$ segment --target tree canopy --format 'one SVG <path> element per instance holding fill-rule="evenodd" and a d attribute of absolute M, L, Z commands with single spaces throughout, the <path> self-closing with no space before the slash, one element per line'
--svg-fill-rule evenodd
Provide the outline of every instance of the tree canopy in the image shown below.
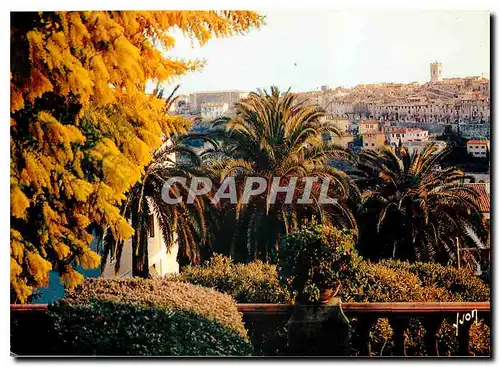
<path fill-rule="evenodd" d="M 445 264 L 456 261 L 456 242 L 457 238 L 463 243 L 474 243 L 471 233 L 472 230 L 484 244 L 487 238 L 487 230 L 483 221 L 479 205 L 479 194 L 473 189 L 462 185 L 462 181 L 470 177 L 454 167 L 440 169 L 436 167 L 450 150 L 446 149 L 439 152 L 436 145 L 430 144 L 422 151 L 416 151 L 410 154 L 405 146 L 401 148 L 385 147 L 379 151 L 365 150 L 358 155 L 359 161 L 358 167 L 360 174 L 354 178 L 363 193 L 355 216 L 360 227 L 360 239 L 358 246 L 361 254 L 374 260 L 382 258 L 395 258 L 411 261 L 433 261 Z"/>
<path fill-rule="evenodd" d="M 245 32 L 262 24 L 264 19 L 257 13 L 246 11 L 144 11 L 140 12 L 85 11 L 81 12 L 21 12 L 11 14 L 11 235 L 11 299 L 24 303 L 36 288 L 47 284 L 49 270 L 59 271 L 63 284 L 71 288 L 84 278 L 73 266 L 98 267 L 100 259 L 90 248 L 92 226 L 109 228 L 114 236 L 128 239 L 134 231 L 121 214 L 119 208 L 127 192 L 141 177 L 153 151 L 160 146 L 164 137 L 186 131 L 188 123 L 178 116 L 168 115 L 163 101 L 154 94 L 146 93 L 146 82 L 168 82 L 188 72 L 198 70 L 205 64 L 202 60 L 185 60 L 168 57 L 167 52 L 175 45 L 172 29 L 180 29 L 184 35 L 204 45 L 212 36 L 223 37 Z"/>
<path fill-rule="evenodd" d="M 289 91 L 281 92 L 277 87 L 271 87 L 270 91 L 260 90 L 249 94 L 247 98 L 235 105 L 235 115 L 230 119 L 220 119 L 205 136 L 213 140 L 215 147 L 205 155 L 205 167 L 213 182 L 220 182 L 227 177 L 234 177 L 240 194 L 244 189 L 244 178 L 251 177 L 263 178 L 267 184 L 264 194 L 251 197 L 248 203 L 244 203 L 240 199 L 236 207 L 222 205 L 221 214 L 223 225 L 223 232 L 218 235 L 227 238 L 227 227 L 238 229 L 230 240 L 229 255 L 238 259 L 243 258 L 258 259 L 269 261 L 282 235 L 297 229 L 303 220 L 316 214 L 321 223 L 343 225 L 352 228 L 356 226 L 354 219 L 344 203 L 354 188 L 348 176 L 343 172 L 327 164 L 330 158 L 346 158 L 349 154 L 338 146 L 323 141 L 322 135 L 326 133 L 339 134 L 333 125 L 321 120 L 325 112 L 317 106 L 310 106 L 297 100 L 296 95 Z M 301 198 L 306 185 L 302 179 L 307 177 L 319 179 L 307 191 L 311 190 L 311 203 L 302 205 L 286 204 L 284 195 L 278 195 L 275 203 L 270 202 L 271 183 L 274 177 L 280 177 L 280 186 L 286 186 L 295 178 L 296 182 L 295 199 Z M 329 205 L 318 203 L 321 187 L 321 179 L 329 182 L 329 196 L 340 199 L 337 204 Z M 225 241 L 216 236 L 218 242 Z"/>

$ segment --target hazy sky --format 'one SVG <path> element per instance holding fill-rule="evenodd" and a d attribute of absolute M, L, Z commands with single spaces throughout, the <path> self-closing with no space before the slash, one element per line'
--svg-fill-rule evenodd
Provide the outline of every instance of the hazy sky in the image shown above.
<path fill-rule="evenodd" d="M 224 39 L 211 39 L 203 48 L 179 37 L 175 48 L 167 53 L 172 56 L 206 59 L 207 64 L 203 71 L 190 74 L 180 79 L 181 87 L 180 94 L 194 91 L 235 89 L 248 91 L 273 85 L 298 91 L 315 90 L 322 85 L 350 87 L 361 83 L 429 81 L 429 63 L 436 60 L 443 63 L 443 77 L 479 75 L 490 70 L 490 38 L 489 13 L 484 11 L 416 11 L 408 10 L 344 11 L 290 10 L 261 11 L 267 16 L 266 25 L 245 35 Z"/>

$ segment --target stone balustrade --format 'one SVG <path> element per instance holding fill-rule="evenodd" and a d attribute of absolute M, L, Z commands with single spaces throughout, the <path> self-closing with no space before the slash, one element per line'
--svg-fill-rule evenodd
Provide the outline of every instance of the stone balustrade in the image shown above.
<path fill-rule="evenodd" d="M 470 356 L 469 330 L 474 320 L 482 321 L 491 328 L 491 317 L 490 302 L 402 302 L 380 303 L 342 303 L 343 312 L 351 320 L 356 320 L 357 329 L 361 342 L 360 356 L 371 356 L 370 337 L 370 330 L 379 318 L 387 318 L 394 332 L 393 337 L 397 355 L 406 356 L 406 331 L 410 318 L 417 318 L 421 320 L 426 331 L 425 336 L 425 348 L 430 356 L 439 356 L 438 335 L 440 326 L 443 320 L 447 319 L 458 325 L 458 349 L 456 355 L 463 356 Z M 248 329 L 258 330 L 253 335 L 254 341 L 260 343 L 259 336 L 266 332 L 273 331 L 280 325 L 284 325 L 292 314 L 294 306 L 286 304 L 238 304 L 238 308 Z M 23 335 L 11 335 L 11 343 L 16 344 L 16 340 L 21 344 L 31 336 L 37 335 L 37 342 L 36 349 L 27 354 L 42 354 L 45 348 L 43 334 L 48 325 L 46 315 L 47 305 L 36 304 L 32 305 L 11 305 L 11 323 L 14 318 L 26 320 Z"/>
<path fill-rule="evenodd" d="M 466 313 L 476 310 L 478 321 L 483 320 L 491 329 L 490 302 L 402 302 L 380 303 L 374 303 L 343 303 L 342 308 L 349 320 L 357 319 L 357 326 L 361 341 L 362 349 L 359 353 L 363 356 L 371 356 L 371 351 L 369 335 L 372 327 L 379 318 L 387 318 L 394 332 L 393 337 L 397 355 L 406 356 L 406 331 L 410 318 L 417 318 L 421 320 L 426 332 L 425 343 L 429 356 L 439 356 L 438 343 L 438 334 L 441 323 L 445 319 L 455 322 L 458 316 L 461 321 Z M 289 318 L 293 311 L 293 305 L 275 304 L 238 304 L 238 310 L 243 313 L 244 321 L 249 324 L 259 324 L 252 327 L 260 327 L 269 331 L 285 319 Z M 457 356 L 470 356 L 469 330 L 472 324 L 471 320 L 459 325 Z"/>

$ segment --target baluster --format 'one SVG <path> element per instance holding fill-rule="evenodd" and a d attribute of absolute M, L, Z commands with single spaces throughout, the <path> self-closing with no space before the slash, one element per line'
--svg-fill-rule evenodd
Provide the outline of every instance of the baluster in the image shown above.
<path fill-rule="evenodd" d="M 442 317 L 436 316 L 428 316 L 422 322 L 426 332 L 425 335 L 425 345 L 428 356 L 439 356 L 438 343 L 438 332 L 440 328 L 442 320 Z"/>
<path fill-rule="evenodd" d="M 360 338 L 361 345 L 360 350 L 360 356 L 371 356 L 370 332 L 371 328 L 376 323 L 377 318 L 370 316 L 365 316 L 357 318 L 359 319 L 358 327 Z"/>
<path fill-rule="evenodd" d="M 483 321 L 483 323 L 489 327 L 490 331 L 490 336 L 489 351 L 489 355 L 491 355 L 491 340 L 492 330 L 491 317 L 491 313 L 487 312 L 489 313 L 485 313 L 483 317 L 482 315 Z"/>
<path fill-rule="evenodd" d="M 490 333 L 492 328 L 491 321 L 491 315 L 488 311 L 488 313 L 484 313 L 484 315 L 481 315 L 484 323 L 486 325 L 490 328 Z"/>
<path fill-rule="evenodd" d="M 458 335 L 458 355 L 461 356 L 469 356 L 470 354 L 469 340 L 470 338 L 469 332 L 472 324 L 472 322 L 465 322 L 464 324 L 459 326 Z"/>
<path fill-rule="evenodd" d="M 393 330 L 393 336 L 395 344 L 395 352 L 397 356 L 406 356 L 406 336 L 405 331 L 408 326 L 409 322 L 408 318 L 397 317 L 393 317 L 388 320 Z"/>

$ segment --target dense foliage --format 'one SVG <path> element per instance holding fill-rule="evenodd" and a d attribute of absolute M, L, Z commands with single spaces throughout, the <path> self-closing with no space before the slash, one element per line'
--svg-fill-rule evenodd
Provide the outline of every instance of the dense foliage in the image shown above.
<path fill-rule="evenodd" d="M 475 239 L 471 232 L 475 233 L 482 243 L 486 242 L 488 233 L 479 206 L 478 194 L 474 189 L 461 185 L 461 181 L 469 177 L 454 167 L 438 169 L 437 165 L 448 153 L 448 149 L 438 152 L 437 147 L 430 144 L 422 152 L 416 151 L 410 154 L 406 148 L 385 147 L 379 151 L 363 150 L 357 157 L 355 180 L 362 193 L 361 200 L 355 211 L 360 235 L 358 245 L 360 254 L 371 259 L 394 258 L 412 261 L 434 261 L 445 265 L 451 262 L 456 263 L 456 242 L 458 237 L 462 247 L 469 246 L 477 246 Z M 469 255 L 471 251 L 463 251 L 462 256 Z"/>
<path fill-rule="evenodd" d="M 296 300 L 301 303 L 321 303 L 329 299 L 322 299 L 324 291 L 329 291 L 333 297 L 341 285 L 341 280 L 346 278 L 350 272 L 358 267 L 359 258 L 354 248 L 354 241 L 350 232 L 318 224 L 313 221 L 297 231 L 282 237 L 279 248 L 278 277 L 281 284 L 296 296 Z"/>
<path fill-rule="evenodd" d="M 412 263 L 395 260 L 387 260 L 376 263 L 360 259 L 353 253 L 350 258 L 354 260 L 352 267 L 341 274 L 341 287 L 338 296 L 345 302 L 443 302 L 462 301 L 469 302 L 490 300 L 490 288 L 469 270 L 429 263 Z M 287 303 L 283 300 L 277 300 L 275 294 L 286 292 L 286 288 L 280 291 L 280 286 L 277 280 L 276 267 L 259 263 L 247 264 L 231 264 L 229 259 L 219 256 L 212 262 L 213 266 L 207 265 L 188 268 L 186 276 L 181 272 L 181 278 L 192 283 L 212 287 L 229 294 L 242 303 Z M 262 331 L 263 325 L 259 323 L 247 325 L 257 353 L 267 355 L 282 355 L 286 347 L 286 327 L 287 317 L 273 325 L 272 330 Z M 394 348 L 392 337 L 392 329 L 387 319 L 380 319 L 372 330 L 370 338 L 374 354 L 392 355 Z M 407 342 L 407 351 L 409 355 L 426 355 L 424 339 L 425 330 L 420 321 L 411 319 Z M 483 322 L 471 327 L 471 350 L 478 355 L 488 355 L 490 346 L 490 330 Z M 257 281 L 253 282 L 249 278 L 239 284 L 248 284 L 248 292 L 243 291 L 238 287 L 233 287 L 236 277 L 229 277 L 226 273 L 236 268 L 255 268 L 256 264 L 267 269 L 264 279 L 258 271 Z M 440 355 L 453 355 L 457 347 L 455 332 L 450 319 L 442 323 L 439 338 Z M 353 320 L 352 354 L 358 354 L 360 347 L 356 342 L 357 335 L 356 320 Z M 249 271 L 245 273 L 250 277 L 256 272 Z M 266 284 L 265 277 L 270 283 Z"/>
<path fill-rule="evenodd" d="M 173 277 L 173 279 L 187 282 L 205 287 L 209 287 L 221 292 L 231 295 L 238 303 L 287 303 L 291 302 L 291 297 L 288 291 L 281 286 L 278 281 L 276 269 L 276 265 L 266 264 L 259 260 L 246 264 L 234 264 L 231 259 L 220 255 L 214 255 L 205 264 L 198 266 L 189 266 L 182 270 L 180 274 Z"/>
<path fill-rule="evenodd" d="M 214 290 L 179 282 L 160 280 L 133 278 L 124 280 L 88 280 L 53 306 L 50 307 L 50 315 L 54 320 L 57 352 L 61 354 L 124 355 L 175 355 L 179 356 L 200 355 L 250 355 L 251 348 L 241 317 L 232 298 Z"/>
<path fill-rule="evenodd" d="M 362 261 L 354 279 L 344 279 L 345 286 L 341 291 L 340 297 L 344 300 L 354 302 L 459 302 L 490 301 L 490 291 L 487 285 L 468 269 L 458 270 L 454 267 L 428 263 L 411 263 L 392 260 L 387 260 L 376 263 Z M 387 319 L 379 319 L 377 323 L 372 330 L 371 337 L 372 350 L 377 354 L 390 355 L 393 350 L 392 330 Z M 407 335 L 407 354 L 412 355 L 427 355 L 424 341 L 425 329 L 420 321 L 411 318 Z M 488 355 L 490 346 L 490 329 L 481 321 L 478 325 L 473 325 L 471 329 L 471 351 L 478 355 Z M 455 328 L 451 325 L 455 320 L 444 320 L 441 325 L 439 339 L 439 347 L 440 355 L 453 355 L 457 347 L 457 339 L 455 335 Z M 357 354 L 360 346 L 353 343 L 352 353 Z"/>
<path fill-rule="evenodd" d="M 433 286 L 447 290 L 455 302 L 477 302 L 490 300 L 490 290 L 489 286 L 471 271 L 467 269 L 458 270 L 457 268 L 450 266 L 444 266 L 434 263 L 424 263 L 420 262 L 414 263 L 404 262 L 389 260 L 383 260 L 378 265 L 384 267 L 395 269 L 399 269 L 416 275 L 425 287 Z"/>
<path fill-rule="evenodd" d="M 57 270 L 66 286 L 71 287 L 81 282 L 83 277 L 73 266 L 95 267 L 99 266 L 99 256 L 88 247 L 92 239 L 90 224 L 103 228 L 109 227 L 116 239 L 129 238 L 135 231 L 120 214 L 119 207 L 129 189 L 139 180 L 151 158 L 151 152 L 158 148 L 163 138 L 186 130 L 187 122 L 180 117 L 167 114 L 164 102 L 155 95 L 144 92 L 147 81 L 165 82 L 191 71 L 199 70 L 204 62 L 169 58 L 164 51 L 172 48 L 176 42 L 171 33 L 175 27 L 186 36 L 203 44 L 213 36 L 222 37 L 240 33 L 261 25 L 264 19 L 253 11 L 77 11 L 73 12 L 11 12 L 10 52 L 11 130 L 11 277 L 12 301 L 25 302 L 34 289 L 47 284 L 49 270 Z"/>
<path fill-rule="evenodd" d="M 346 209 L 346 200 L 354 189 L 348 176 L 343 172 L 327 164 L 330 158 L 347 156 L 346 152 L 334 145 L 323 141 L 321 136 L 326 133 L 337 133 L 336 128 L 321 119 L 324 113 L 319 107 L 297 101 L 296 95 L 289 91 L 283 92 L 272 86 L 270 91 L 251 92 L 245 100 L 235 104 L 235 117 L 217 120 L 213 127 L 203 136 L 213 145 L 205 155 L 207 173 L 213 182 L 219 182 L 228 177 L 234 177 L 239 196 L 237 205 L 222 205 L 219 209 L 220 227 L 214 242 L 224 244 L 224 254 L 243 262 L 259 259 L 272 263 L 281 236 L 297 229 L 304 218 L 315 215 L 321 223 L 346 226 L 354 229 L 356 225 L 350 211 Z M 250 197 L 247 203 L 243 202 L 244 181 L 249 177 L 258 177 L 265 180 L 268 186 L 262 194 Z M 273 177 L 280 177 L 279 186 L 294 185 L 294 204 L 285 203 L 286 194 L 278 194 L 274 203 L 270 201 Z M 323 204 L 318 202 L 322 183 L 319 179 L 329 182 L 328 196 L 338 198 L 337 204 Z M 305 198 L 305 202 L 297 206 L 296 200 L 302 197 L 303 191 L 311 191 L 311 196 Z M 227 233 L 227 227 L 237 228 L 235 232 Z M 309 182 L 303 181 L 304 177 L 310 177 Z"/>
<path fill-rule="evenodd" d="M 345 302 L 377 302 L 450 301 L 477 302 L 490 300 L 490 287 L 468 269 L 459 270 L 454 267 L 431 263 L 412 263 L 395 260 L 385 260 L 375 263 L 363 259 L 351 252 L 348 258 L 349 265 L 334 278 L 341 279 L 341 284 L 338 296 Z M 232 296 L 238 303 L 287 303 L 293 301 L 289 291 L 278 281 L 277 266 L 256 261 L 246 264 L 235 264 L 228 258 L 221 255 L 215 255 L 203 265 L 186 267 L 180 274 L 171 279 L 212 288 Z M 348 250 L 353 238 L 347 233 L 339 233 L 347 241 Z"/>

